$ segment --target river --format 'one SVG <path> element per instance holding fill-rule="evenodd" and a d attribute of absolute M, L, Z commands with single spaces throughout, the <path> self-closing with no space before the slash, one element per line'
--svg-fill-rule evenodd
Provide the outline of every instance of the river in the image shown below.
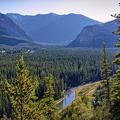
<path fill-rule="evenodd" d="M 59 109 L 60 110 L 64 108 L 70 104 L 75 98 L 75 91 L 76 87 L 73 88 L 69 89 L 66 91 L 66 93 L 65 98 L 57 104 L 57 106 Z"/>

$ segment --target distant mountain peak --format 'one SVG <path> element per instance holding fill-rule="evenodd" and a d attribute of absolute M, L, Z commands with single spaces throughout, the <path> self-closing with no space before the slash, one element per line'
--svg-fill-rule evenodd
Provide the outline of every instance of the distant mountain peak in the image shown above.
<path fill-rule="evenodd" d="M 58 14 L 52 12 L 48 14 L 51 14 L 49 15 L 57 16 Z"/>

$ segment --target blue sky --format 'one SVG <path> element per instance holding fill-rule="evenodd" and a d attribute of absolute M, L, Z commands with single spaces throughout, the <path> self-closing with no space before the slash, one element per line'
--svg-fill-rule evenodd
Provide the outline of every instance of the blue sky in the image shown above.
<path fill-rule="evenodd" d="M 120 9 L 120 8 L 118 5 L 118 4 L 120 1 L 120 0 L 0 0 L 0 12 L 5 14 L 6 13 L 19 13 L 25 15 L 31 15 L 42 14 L 46 14 L 51 12 L 59 14 L 67 14 L 71 13 L 82 14 L 93 19 L 98 20 L 102 22 L 111 21 L 109 20 L 115 19 L 110 16 L 110 14 L 112 14 L 119 13 Z"/>

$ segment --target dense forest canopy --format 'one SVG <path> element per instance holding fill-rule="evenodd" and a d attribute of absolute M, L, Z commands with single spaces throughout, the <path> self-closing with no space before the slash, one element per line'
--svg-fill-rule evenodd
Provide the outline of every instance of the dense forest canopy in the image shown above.
<path fill-rule="evenodd" d="M 61 98 L 64 94 L 63 95 L 64 90 L 66 90 L 71 87 L 76 86 L 87 83 L 98 81 L 102 79 L 101 70 L 102 62 L 101 64 L 102 49 L 82 48 L 78 48 L 76 49 L 59 47 L 59 48 L 54 47 L 52 48 L 41 48 L 32 50 L 24 49 L 18 49 L 10 50 L 4 49 L 0 54 L 0 62 L 1 70 L 0 68 L 1 81 L 5 81 L 6 80 L 11 84 L 13 80 L 17 77 L 16 72 L 16 64 L 20 57 L 20 51 L 24 51 L 24 60 L 28 70 L 29 70 L 29 76 L 33 76 L 32 77 L 33 80 L 36 76 L 37 77 L 39 84 L 39 85 L 36 90 L 36 94 L 39 100 L 43 98 L 46 88 L 44 78 L 50 74 L 52 74 L 53 78 L 53 86 L 55 93 L 54 98 L 57 99 Z M 5 96 L 1 97 L 1 102 L 0 106 L 1 115 L 6 114 L 9 116 L 11 115 L 11 106 L 9 98 L 7 95 L 2 95 Z M 117 49 L 107 49 L 107 55 L 110 66 L 112 70 L 111 75 L 113 74 L 116 68 L 111 62 L 113 59 L 114 53 L 119 50 Z M 1 86 L 0 92 L 2 93 L 3 88 Z M 4 97 L 4 102 L 3 102 L 2 98 L 3 100 Z M 4 106 L 3 108 L 2 103 Z"/>
<path fill-rule="evenodd" d="M 33 76 L 37 76 L 39 81 L 41 84 L 39 92 L 39 97 L 41 98 L 43 94 L 44 90 L 44 85 L 43 78 L 49 74 L 51 73 L 53 76 L 55 83 L 55 88 L 56 94 L 55 98 L 58 99 L 60 96 L 61 98 L 61 92 L 66 89 L 68 88 L 66 87 L 76 86 L 85 83 L 101 80 L 101 60 L 102 50 L 100 49 L 92 49 L 80 48 L 76 49 L 62 48 L 47 48 L 42 49 L 39 49 L 34 51 L 33 53 L 24 51 L 25 52 L 24 57 L 25 62 L 27 67 L 30 72 L 29 74 Z M 0 67 L 1 65 L 0 73 L 3 77 L 4 78 L 8 80 L 11 80 L 16 77 L 15 70 L 16 60 L 18 60 L 20 56 L 19 50 L 15 52 L 11 51 L 11 53 L 7 51 L 6 53 L 2 54 L 0 54 Z M 109 49 L 108 52 L 108 57 L 110 63 L 113 59 L 114 52 L 118 49 Z M 111 67 L 113 67 L 114 69 L 114 67 L 111 63 Z"/>
<path fill-rule="evenodd" d="M 103 50 L 101 44 L 101 49 L 83 48 L 74 48 L 56 47 L 52 46 L 52 47 L 41 46 L 37 47 L 29 46 L 29 48 L 22 46 L 16 47 L 0 46 L 0 119 L 3 120 L 57 120 L 95 120 L 120 120 L 120 115 L 117 113 L 120 113 L 120 53 L 119 49 L 120 45 L 120 39 L 118 39 L 118 44 L 115 45 L 116 48 L 111 48 L 106 49 L 107 44 L 103 43 Z M 74 86 L 79 86 L 75 92 L 75 100 L 65 108 L 58 111 L 55 100 L 60 100 L 60 98 L 65 98 L 65 91 Z M 118 23 L 118 29 L 112 33 L 120 36 L 120 14 L 112 15 Z"/>

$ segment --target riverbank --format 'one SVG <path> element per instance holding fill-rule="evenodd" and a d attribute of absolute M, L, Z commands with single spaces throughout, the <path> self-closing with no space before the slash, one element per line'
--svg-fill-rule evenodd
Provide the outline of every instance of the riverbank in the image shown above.
<path fill-rule="evenodd" d="M 84 95 L 90 97 L 91 99 L 93 95 L 97 88 L 101 83 L 101 81 L 97 81 L 99 82 L 89 83 L 79 87 L 76 89 L 75 94 L 77 96 Z"/>
<path fill-rule="evenodd" d="M 60 102 L 64 100 L 66 96 L 66 92 L 65 91 L 64 97 L 61 98 L 57 100 L 56 101 L 55 105 L 59 104 Z M 67 90 L 71 90 L 73 93 L 75 91 L 76 87 L 73 87 Z"/>
<path fill-rule="evenodd" d="M 92 106 L 91 108 L 92 104 L 92 101 L 95 99 L 93 95 L 95 92 L 97 88 L 101 83 L 100 80 L 99 82 L 91 83 L 83 85 L 73 89 L 71 89 L 74 93 L 75 91 L 75 98 L 72 102 L 62 109 L 58 111 L 58 112 L 60 116 L 64 116 L 64 117 L 68 115 L 69 113 L 73 114 L 77 114 L 75 113 L 77 112 L 75 108 L 80 111 L 80 109 L 87 110 L 87 109 L 89 110 L 88 111 L 92 111 Z M 83 109 L 87 106 L 85 105 L 84 107 L 83 103 L 84 104 L 82 100 L 83 97 L 89 98 L 87 99 L 89 103 L 88 105 L 89 105 L 89 109 L 87 107 L 86 109 Z M 90 115 L 92 115 L 91 113 Z"/>
<path fill-rule="evenodd" d="M 63 97 L 58 100 L 57 99 L 55 105 L 56 105 L 63 101 L 64 100 L 65 100 L 67 92 L 67 91 L 71 91 L 74 95 L 75 97 L 76 95 L 75 96 L 76 92 L 75 91 L 80 87 L 84 85 L 80 85 L 76 87 L 72 87 L 69 89 L 64 93 L 64 97 Z"/>
<path fill-rule="evenodd" d="M 56 105 L 58 106 L 59 110 L 63 109 L 69 105 L 75 98 L 75 90 L 79 87 L 73 87 L 69 89 L 68 89 L 65 94 L 64 97 L 65 98 L 60 99 L 57 103 L 56 101 L 57 104 Z"/>
<path fill-rule="evenodd" d="M 59 100 L 56 101 L 55 105 L 59 104 L 61 101 L 65 99 L 65 95 L 64 97 L 59 99 Z"/>
<path fill-rule="evenodd" d="M 59 112 L 63 109 L 65 109 L 70 106 L 71 106 L 71 105 L 75 100 L 76 102 L 76 98 L 80 96 L 84 96 L 82 95 L 88 96 L 91 100 L 95 99 L 93 97 L 93 95 L 97 88 L 100 83 L 101 82 L 96 82 L 94 83 L 90 83 L 82 85 L 76 86 L 78 87 L 73 87 L 67 90 L 66 93 L 63 98 L 62 98 L 56 102 L 56 104 L 59 108 Z"/>

